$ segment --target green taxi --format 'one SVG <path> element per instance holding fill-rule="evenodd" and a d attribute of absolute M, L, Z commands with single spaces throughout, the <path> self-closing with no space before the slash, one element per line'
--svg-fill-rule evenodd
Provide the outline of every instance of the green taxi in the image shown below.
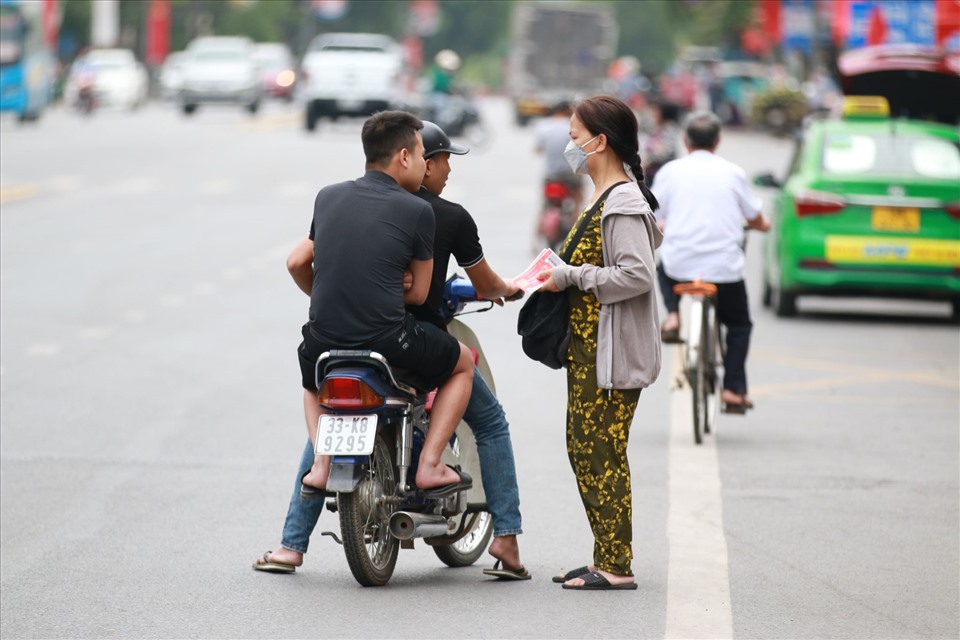
<path fill-rule="evenodd" d="M 763 302 L 782 317 L 796 314 L 798 295 L 854 296 L 867 295 L 952 301 L 954 319 L 960 319 L 960 132 L 955 124 L 890 117 L 889 101 L 879 96 L 852 96 L 844 99 L 844 115 L 837 120 L 811 122 L 800 137 L 785 180 L 782 184 L 768 174 L 755 178 L 756 185 L 780 188 L 771 217 L 772 229 L 765 242 Z"/>

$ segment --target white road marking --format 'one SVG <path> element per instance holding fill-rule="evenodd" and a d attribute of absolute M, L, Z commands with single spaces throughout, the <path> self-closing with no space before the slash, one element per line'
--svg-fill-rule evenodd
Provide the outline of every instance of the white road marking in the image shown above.
<path fill-rule="evenodd" d="M 222 179 L 218 180 L 207 180 L 200 184 L 200 192 L 204 195 L 223 195 L 233 192 L 236 188 L 236 182 L 232 179 Z"/>
<path fill-rule="evenodd" d="M 155 192 L 160 190 L 161 184 L 158 179 L 150 177 L 139 177 L 121 181 L 111 185 L 110 189 L 112 193 L 120 195 L 141 195 Z"/>
<path fill-rule="evenodd" d="M 108 337 L 113 333 L 112 329 L 104 327 L 91 327 L 80 330 L 77 334 L 79 338 L 86 340 L 102 340 Z"/>
<path fill-rule="evenodd" d="M 60 193 L 79 189 L 83 183 L 81 176 L 75 175 L 59 175 L 51 178 L 46 181 L 46 186 L 52 191 Z"/>
<path fill-rule="evenodd" d="M 44 357 L 52 357 L 58 355 L 60 351 L 59 345 L 53 344 L 34 344 L 27 347 L 26 352 L 27 356 Z"/>
<path fill-rule="evenodd" d="M 231 280 L 235 280 L 241 278 L 244 274 L 246 270 L 236 267 L 227 267 L 229 268 L 224 268 L 221 272 L 224 279 Z"/>
<path fill-rule="evenodd" d="M 669 510 L 667 526 L 669 545 L 669 563 L 665 638 L 720 639 L 733 637 L 727 549 L 723 527 L 721 485 L 715 439 L 713 435 L 706 435 L 702 445 L 694 445 L 692 422 L 692 401 L 688 384 L 671 392 L 669 463 Z M 670 380 L 681 372 L 680 349 L 675 347 Z"/>
<path fill-rule="evenodd" d="M 216 293 L 217 291 L 216 285 L 206 282 L 205 282 L 195 284 L 193 289 L 195 294 L 200 295 L 211 295 Z"/>
<path fill-rule="evenodd" d="M 138 310 L 129 310 L 123 314 L 123 319 L 128 322 L 133 323 L 139 323 L 144 322 L 147 316 L 145 312 Z"/>
<path fill-rule="evenodd" d="M 303 198 L 310 198 L 316 195 L 317 186 L 311 183 L 304 181 L 288 182 L 282 184 L 278 187 L 276 192 L 279 197 L 292 198 L 296 199 Z"/>
<path fill-rule="evenodd" d="M 179 295 L 174 295 L 172 294 L 163 296 L 160 300 L 160 304 L 165 307 L 181 307 L 185 305 L 186 301 L 184 297 Z"/>

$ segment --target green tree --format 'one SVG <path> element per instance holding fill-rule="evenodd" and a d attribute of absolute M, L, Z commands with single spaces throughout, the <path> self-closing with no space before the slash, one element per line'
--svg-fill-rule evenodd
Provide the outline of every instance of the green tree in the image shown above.
<path fill-rule="evenodd" d="M 707 46 L 717 46 L 729 49 L 739 49 L 741 31 L 749 24 L 754 12 L 755 0 L 676 0 L 666 4 L 671 21 L 681 44 L 689 44 Z"/>

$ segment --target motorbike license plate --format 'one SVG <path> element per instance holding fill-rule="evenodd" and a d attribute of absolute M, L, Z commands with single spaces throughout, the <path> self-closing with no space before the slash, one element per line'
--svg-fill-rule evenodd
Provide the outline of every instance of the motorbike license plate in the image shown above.
<path fill-rule="evenodd" d="M 871 221 L 873 230 L 878 231 L 911 232 L 918 232 L 920 229 L 920 213 L 918 208 L 912 208 L 882 207 L 873 207 Z"/>
<path fill-rule="evenodd" d="M 315 451 L 317 455 L 369 455 L 373 451 L 378 415 L 335 415 L 323 414 L 319 420 Z"/>

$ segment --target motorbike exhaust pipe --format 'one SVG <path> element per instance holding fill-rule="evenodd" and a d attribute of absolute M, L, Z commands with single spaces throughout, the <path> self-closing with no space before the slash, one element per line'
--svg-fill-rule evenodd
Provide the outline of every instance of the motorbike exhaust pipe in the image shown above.
<path fill-rule="evenodd" d="M 418 538 L 434 537 L 444 535 L 448 532 L 448 524 L 446 518 L 437 515 L 402 512 L 393 513 L 389 521 L 389 528 L 392 535 L 398 539 L 403 540 Z"/>

